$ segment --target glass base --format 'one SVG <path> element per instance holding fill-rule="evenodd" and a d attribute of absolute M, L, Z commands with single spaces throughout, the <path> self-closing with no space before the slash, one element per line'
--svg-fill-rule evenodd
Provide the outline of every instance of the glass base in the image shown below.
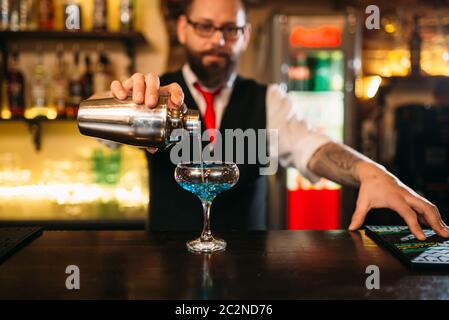
<path fill-rule="evenodd" d="M 187 247 L 188 250 L 192 252 L 215 252 L 224 251 L 226 248 L 226 243 L 223 239 L 215 238 L 212 237 L 210 240 L 204 241 L 199 238 L 189 241 L 186 243 Z"/>

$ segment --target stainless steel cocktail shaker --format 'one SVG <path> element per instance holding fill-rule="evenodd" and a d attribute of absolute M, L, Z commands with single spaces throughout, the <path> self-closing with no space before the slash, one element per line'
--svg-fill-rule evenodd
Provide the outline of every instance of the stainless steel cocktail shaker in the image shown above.
<path fill-rule="evenodd" d="M 164 148 L 174 143 L 179 142 L 180 138 L 171 135 L 174 129 L 184 129 L 190 132 L 193 132 L 200 129 L 200 119 L 198 110 L 189 110 L 184 104 L 179 108 L 170 107 L 168 101 L 169 97 L 169 93 L 160 93 L 159 100 L 157 106 L 151 109 L 142 104 L 137 104 L 130 98 L 123 100 L 119 100 L 114 98 L 92 99 L 84 100 L 80 105 L 78 113 L 78 126 L 81 133 L 85 135 L 98 138 L 141 147 L 151 147 Z"/>

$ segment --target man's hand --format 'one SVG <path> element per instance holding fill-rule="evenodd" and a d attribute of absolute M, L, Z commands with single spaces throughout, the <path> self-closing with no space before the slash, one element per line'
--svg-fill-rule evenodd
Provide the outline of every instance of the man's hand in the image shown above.
<path fill-rule="evenodd" d="M 177 83 L 172 83 L 166 86 L 160 87 L 160 79 L 154 74 L 146 74 L 136 73 L 123 82 L 116 80 L 111 83 L 111 93 L 116 99 L 123 100 L 127 98 L 131 95 L 134 102 L 140 104 L 144 104 L 150 108 L 156 107 L 158 100 L 159 92 L 168 92 L 170 95 L 169 103 L 175 107 L 179 107 L 183 104 L 184 96 L 182 89 Z M 157 151 L 157 148 L 146 148 L 149 152 L 153 153 Z"/>
<path fill-rule="evenodd" d="M 420 226 L 419 222 L 430 227 L 439 235 L 443 237 L 449 237 L 449 228 L 442 220 L 438 208 L 430 202 L 419 195 L 401 182 L 395 177 L 373 163 L 362 161 L 356 164 L 356 171 L 360 178 L 360 189 L 356 209 L 353 215 L 349 230 L 355 230 L 361 227 L 370 209 L 375 208 L 389 208 L 397 212 L 405 221 L 413 234 L 420 240 L 425 240 L 426 238 Z"/>
<path fill-rule="evenodd" d="M 331 142 L 319 148 L 312 157 L 308 165 L 312 172 L 341 184 L 360 187 L 357 204 L 349 229 L 355 230 L 361 227 L 370 209 L 375 208 L 388 208 L 394 210 L 404 219 L 411 231 L 420 241 L 426 238 L 418 222 L 431 227 L 439 236 L 449 237 L 449 229 L 442 220 L 437 207 L 406 186 L 384 168 L 349 147 Z"/>

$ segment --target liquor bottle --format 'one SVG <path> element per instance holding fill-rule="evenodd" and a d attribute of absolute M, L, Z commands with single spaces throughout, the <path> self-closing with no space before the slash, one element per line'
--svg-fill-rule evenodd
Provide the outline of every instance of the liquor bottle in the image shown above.
<path fill-rule="evenodd" d="M 330 88 L 330 60 L 329 62 L 330 54 L 325 51 L 320 51 L 317 55 L 315 74 L 314 91 L 328 91 Z"/>
<path fill-rule="evenodd" d="M 307 64 L 307 56 L 305 52 L 304 51 L 300 51 L 296 56 L 296 65 L 294 68 L 293 79 L 293 84 L 294 90 L 302 91 L 306 91 L 309 90 L 310 82 L 310 70 Z"/>
<path fill-rule="evenodd" d="M 121 149 L 117 148 L 109 150 L 110 152 L 109 158 L 107 162 L 106 168 L 106 182 L 111 185 L 116 185 L 119 181 L 120 177 L 121 161 L 122 163 L 121 154 Z"/>
<path fill-rule="evenodd" d="M 19 25 L 19 29 L 23 31 L 24 30 L 32 30 L 36 29 L 35 13 L 37 11 L 35 7 L 37 3 L 36 4 L 36 0 L 20 0 L 20 8 Z"/>
<path fill-rule="evenodd" d="M 56 112 L 49 104 L 49 77 L 43 62 L 43 56 L 42 52 L 38 49 L 37 62 L 33 72 L 31 79 L 31 101 L 30 108 L 26 110 L 25 118 L 35 118 L 40 116 L 45 117 L 52 119 L 56 118 Z"/>
<path fill-rule="evenodd" d="M 95 0 L 94 4 L 93 21 L 93 28 L 94 30 L 103 31 L 107 29 L 107 1 L 105 0 Z"/>
<path fill-rule="evenodd" d="M 17 50 L 13 50 L 6 78 L 7 84 L 7 93 L 9 106 L 12 117 L 23 117 L 25 109 L 25 79 L 23 74 L 19 68 L 19 55 Z"/>
<path fill-rule="evenodd" d="M 39 22 L 38 24 L 40 29 L 44 29 L 51 30 L 54 28 L 54 14 L 55 8 L 53 0 L 39 0 Z"/>
<path fill-rule="evenodd" d="M 31 1 L 29 0 L 20 0 L 20 5 L 19 24 L 19 29 L 22 30 L 27 30 L 28 24 L 28 17 L 30 10 L 29 11 L 29 6 L 31 3 Z"/>
<path fill-rule="evenodd" d="M 0 7 L 1 13 L 1 30 L 8 30 L 9 28 L 10 7 L 10 0 L 0 0 L 1 2 L 1 9 Z"/>
<path fill-rule="evenodd" d="M 344 75 L 343 77 L 344 70 L 343 53 L 340 51 L 335 51 L 331 53 L 330 72 L 330 89 L 333 91 L 341 91 L 343 90 L 344 82 Z"/>
<path fill-rule="evenodd" d="M 83 99 L 86 99 L 93 95 L 94 91 L 93 88 L 94 74 L 93 76 L 91 61 L 89 55 L 86 54 L 85 59 L 85 69 L 86 69 L 81 80 L 83 89 Z"/>
<path fill-rule="evenodd" d="M 10 119 L 11 117 L 11 113 L 8 98 L 8 89 L 6 77 L 6 72 L 3 71 L 7 69 L 5 68 L 3 59 L 1 59 L 0 68 L 0 97 L 1 95 L 0 102 L 0 118 L 3 119 Z"/>
<path fill-rule="evenodd" d="M 10 5 L 10 10 L 9 29 L 12 31 L 18 31 L 19 29 L 20 9 L 20 2 L 17 0 L 16 1 L 12 1 L 12 2 Z"/>
<path fill-rule="evenodd" d="M 81 6 L 78 1 L 72 0 L 66 0 L 64 7 L 64 29 L 67 30 L 74 31 L 81 30 L 82 28 L 82 15 Z"/>
<path fill-rule="evenodd" d="M 1 103 L 0 118 L 3 119 L 10 119 L 11 117 L 11 110 L 9 105 L 8 94 L 8 89 L 7 82 L 5 78 L 2 78 L 1 85 Z"/>
<path fill-rule="evenodd" d="M 419 75 L 421 72 L 420 64 L 421 52 L 422 39 L 420 34 L 419 21 L 419 16 L 415 15 L 413 18 L 413 26 L 412 33 L 409 45 L 410 53 L 410 58 L 411 66 L 410 73 L 413 75 Z"/>
<path fill-rule="evenodd" d="M 74 53 L 74 61 L 72 75 L 69 84 L 69 97 L 67 106 L 66 110 L 66 114 L 68 118 L 76 118 L 80 102 L 82 101 L 82 84 L 81 80 L 80 59 L 80 54 L 77 49 Z"/>
<path fill-rule="evenodd" d="M 102 52 L 99 57 L 99 63 L 98 63 L 96 72 L 94 76 L 94 92 L 102 92 L 110 90 L 110 86 L 113 76 L 112 74 L 110 61 L 106 54 Z"/>
<path fill-rule="evenodd" d="M 66 109 L 68 96 L 67 92 L 68 84 L 66 72 L 66 64 L 64 58 L 64 52 L 62 48 L 62 45 L 58 45 L 57 50 L 57 61 L 56 70 L 54 74 L 52 83 L 53 95 L 52 99 L 54 108 L 56 110 L 58 118 L 66 118 Z"/>
<path fill-rule="evenodd" d="M 134 0 L 121 0 L 120 5 L 120 30 L 125 31 L 129 31 L 134 29 L 134 23 L 135 5 Z"/>

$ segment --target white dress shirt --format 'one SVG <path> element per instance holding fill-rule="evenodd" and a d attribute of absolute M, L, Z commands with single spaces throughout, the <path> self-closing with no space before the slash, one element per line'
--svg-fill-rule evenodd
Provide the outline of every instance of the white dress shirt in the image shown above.
<path fill-rule="evenodd" d="M 288 167 L 295 167 L 308 179 L 313 182 L 317 182 L 319 178 L 307 168 L 308 163 L 311 157 L 319 147 L 333 140 L 327 136 L 317 132 L 307 124 L 307 122 L 297 116 L 297 108 L 300 107 L 295 105 L 287 93 L 278 84 L 270 84 L 267 89 L 266 100 L 266 109 L 267 117 L 266 122 L 268 130 L 273 129 L 278 131 L 278 145 L 279 161 L 281 165 Z M 214 103 L 214 109 L 216 117 L 217 129 L 219 129 L 223 115 L 230 98 L 236 76 L 234 73 L 230 79 L 215 98 Z M 200 92 L 194 87 L 194 83 L 198 81 L 196 76 L 188 64 L 185 64 L 182 69 L 183 76 L 191 94 L 197 105 L 203 117 L 206 109 L 206 101 Z M 207 91 L 214 91 L 216 88 L 203 88 Z"/>

